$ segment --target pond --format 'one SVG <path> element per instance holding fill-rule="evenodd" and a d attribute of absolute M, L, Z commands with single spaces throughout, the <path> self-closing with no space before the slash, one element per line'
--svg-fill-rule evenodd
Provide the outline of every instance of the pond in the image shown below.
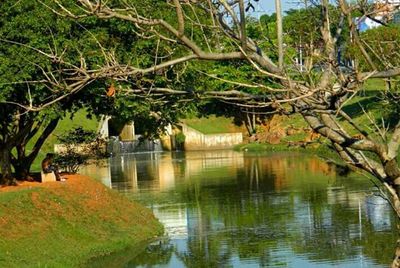
<path fill-rule="evenodd" d="M 105 166 L 88 167 L 82 172 L 99 178 L 108 186 L 149 207 L 166 228 L 166 237 L 148 245 L 126 251 L 94 262 L 96 267 L 194 267 L 386 267 L 390 264 L 397 238 L 396 221 L 389 205 L 378 195 L 377 190 L 370 178 L 358 173 L 353 173 L 328 161 L 313 156 L 296 153 L 268 153 L 258 154 L 229 151 L 206 151 L 202 152 L 174 152 L 127 154 L 110 158 Z"/>

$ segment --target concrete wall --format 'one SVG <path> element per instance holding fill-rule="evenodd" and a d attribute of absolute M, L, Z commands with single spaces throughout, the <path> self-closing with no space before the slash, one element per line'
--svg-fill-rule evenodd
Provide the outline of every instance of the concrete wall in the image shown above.
<path fill-rule="evenodd" d="M 122 141 L 118 139 L 120 138 L 111 138 L 107 143 L 107 153 L 118 154 L 138 152 L 159 151 L 163 150 L 160 139 L 150 140 L 146 139 L 142 140 L 140 135 L 135 135 L 134 140 L 132 141 Z"/>
<path fill-rule="evenodd" d="M 135 140 L 135 131 L 134 122 L 129 123 L 125 124 L 119 136 L 119 139 L 122 141 L 131 141 Z"/>
<path fill-rule="evenodd" d="M 109 121 L 111 118 L 111 116 L 102 115 L 98 126 L 97 132 L 100 136 L 101 138 L 106 139 L 109 137 Z"/>
<path fill-rule="evenodd" d="M 182 131 L 185 136 L 185 144 L 184 146 L 185 150 L 197 150 L 220 149 L 227 149 L 231 148 L 235 145 L 243 143 L 243 137 L 242 133 L 231 133 L 209 134 L 204 134 L 194 129 L 189 127 L 186 125 L 182 125 Z"/>

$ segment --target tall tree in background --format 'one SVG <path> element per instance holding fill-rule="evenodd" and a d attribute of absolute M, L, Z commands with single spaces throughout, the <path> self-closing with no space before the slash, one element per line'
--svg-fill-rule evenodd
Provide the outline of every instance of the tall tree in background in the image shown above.
<path fill-rule="evenodd" d="M 283 45 L 283 28 L 282 17 L 281 0 L 275 0 L 276 14 L 277 33 L 278 45 L 278 65 L 281 70 L 283 67 L 284 56 Z"/>

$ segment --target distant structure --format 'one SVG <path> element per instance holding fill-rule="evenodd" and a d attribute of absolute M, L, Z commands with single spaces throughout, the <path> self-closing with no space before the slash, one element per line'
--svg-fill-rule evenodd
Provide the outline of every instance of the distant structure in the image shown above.
<path fill-rule="evenodd" d="M 356 18 L 357 24 L 357 29 L 361 32 L 378 27 L 382 25 L 382 23 L 387 23 L 391 22 L 396 23 L 400 23 L 400 0 L 375 0 L 373 6 L 374 4 L 375 13 L 368 17 Z"/>
<path fill-rule="evenodd" d="M 400 0 L 375 0 L 375 9 L 378 13 L 377 12 L 377 16 L 380 16 L 384 18 L 388 17 L 389 19 L 393 17 L 394 13 L 399 10 L 400 4 Z"/>
<path fill-rule="evenodd" d="M 382 25 L 378 22 L 371 19 L 367 17 L 363 17 L 361 18 L 355 18 L 355 19 L 357 23 L 357 28 L 359 32 L 363 32 L 370 29 L 376 28 Z M 381 20 L 381 17 L 374 17 L 378 20 Z"/>

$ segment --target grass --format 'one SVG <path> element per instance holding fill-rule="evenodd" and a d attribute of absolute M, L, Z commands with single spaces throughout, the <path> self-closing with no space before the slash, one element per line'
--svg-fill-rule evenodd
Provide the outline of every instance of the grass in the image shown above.
<path fill-rule="evenodd" d="M 105 255 L 122 250 L 127 247 L 139 244 L 162 233 L 164 229 L 149 210 L 108 189 L 100 183 L 86 177 L 77 177 L 74 182 L 69 180 L 65 183 L 48 183 L 53 187 L 36 187 L 0 193 L 0 267 L 76 267 L 84 264 L 93 257 Z"/>
<path fill-rule="evenodd" d="M 370 79 L 366 81 L 363 87 L 364 90 L 366 91 L 377 90 L 381 90 L 385 89 L 385 84 L 384 80 L 376 78 L 372 79 Z"/>
<path fill-rule="evenodd" d="M 190 127 L 204 134 L 231 133 L 242 132 L 246 130 L 242 127 L 238 126 L 234 124 L 234 118 L 220 117 L 212 116 L 207 117 L 187 119 L 181 120 Z"/>

